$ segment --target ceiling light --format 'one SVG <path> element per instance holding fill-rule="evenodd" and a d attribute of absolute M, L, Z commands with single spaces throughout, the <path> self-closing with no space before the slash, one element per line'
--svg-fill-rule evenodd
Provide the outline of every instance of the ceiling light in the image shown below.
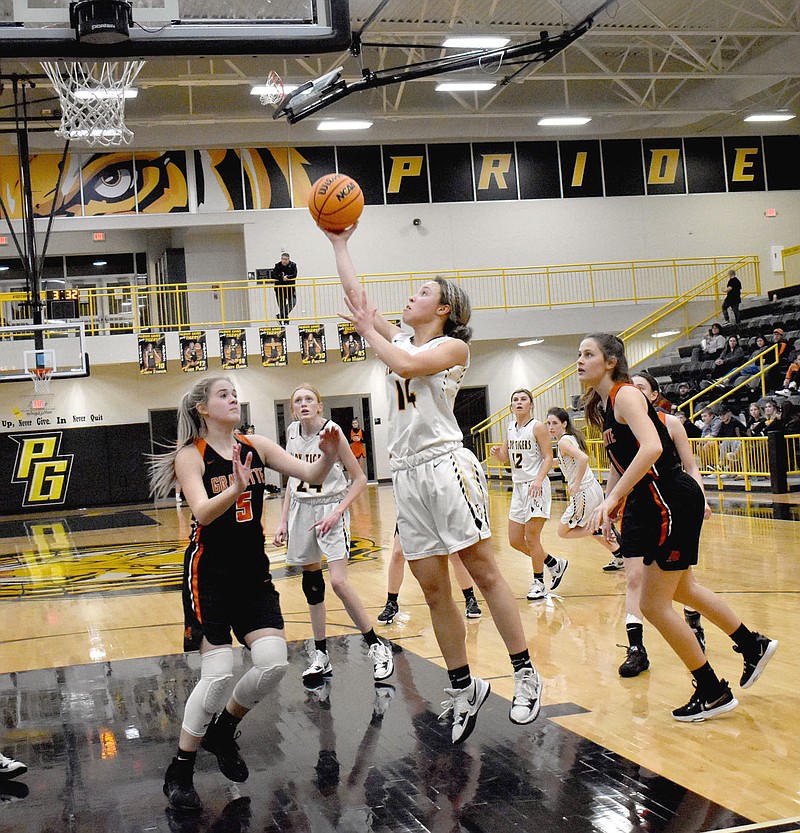
<path fill-rule="evenodd" d="M 103 260 L 98 260 L 93 262 L 93 266 L 100 267 L 105 266 L 107 265 L 107 261 Z"/>
<path fill-rule="evenodd" d="M 320 122 L 316 130 L 320 131 L 353 130 L 360 130 L 369 129 L 373 123 L 372 121 L 353 120 L 329 120 Z"/>
<path fill-rule="evenodd" d="M 263 85 L 256 85 L 251 87 L 250 94 L 259 96 L 273 94 L 280 91 L 275 86 L 262 84 Z M 288 94 L 298 89 L 299 85 L 297 84 L 283 84 L 283 94 Z"/>
<path fill-rule="evenodd" d="M 777 122 L 788 121 L 795 118 L 794 114 L 785 112 L 783 113 L 775 113 L 753 114 L 748 116 L 743 120 L 746 122 Z"/>
<path fill-rule="evenodd" d="M 0 265 L 0 271 L 9 271 L 10 267 L 6 265 Z"/>
<path fill-rule="evenodd" d="M 571 116 L 564 116 L 560 117 L 546 117 L 539 119 L 538 124 L 540 126 L 573 126 L 584 125 L 591 121 L 591 117 Z"/>
<path fill-rule="evenodd" d="M 478 91 L 485 91 L 490 90 L 496 86 L 496 82 L 440 82 L 435 88 L 437 92 L 455 92 Z"/>
<path fill-rule="evenodd" d="M 681 332 L 678 330 L 667 330 L 651 334 L 651 338 L 660 338 L 669 337 L 675 335 L 677 335 Z"/>
<path fill-rule="evenodd" d="M 75 98 L 82 100 L 105 100 L 122 96 L 126 99 L 130 99 L 138 97 L 138 89 L 132 88 L 123 90 L 115 89 L 102 89 L 85 88 L 75 90 L 73 94 Z"/>
<path fill-rule="evenodd" d="M 519 343 L 518 344 L 519 347 L 535 346 L 544 342 L 544 339 L 540 338 L 533 338 Z"/>
<path fill-rule="evenodd" d="M 445 48 L 485 49 L 500 48 L 508 44 L 510 39 L 501 37 L 479 36 L 473 37 L 452 37 L 445 40 L 442 45 Z"/>

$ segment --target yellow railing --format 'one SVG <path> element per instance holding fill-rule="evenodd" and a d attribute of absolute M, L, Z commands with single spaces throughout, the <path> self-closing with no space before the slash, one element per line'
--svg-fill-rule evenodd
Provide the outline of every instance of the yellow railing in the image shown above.
<path fill-rule="evenodd" d="M 679 405 L 680 410 L 687 410 L 689 420 L 694 420 L 697 414 L 695 406 L 701 403 L 703 407 L 712 408 L 730 396 L 747 387 L 752 387 L 753 380 L 760 380 L 761 395 L 765 396 L 767 391 L 766 382 L 766 374 L 779 363 L 778 344 L 773 344 L 757 356 L 750 359 L 740 366 L 730 371 L 699 392 L 689 399 Z M 729 389 L 726 384 L 732 382 L 741 375 L 742 369 L 758 363 L 758 371 L 733 387 Z M 717 394 L 716 398 L 708 400 Z"/>
<path fill-rule="evenodd" d="M 790 286 L 800 284 L 800 245 L 782 249 L 783 276 L 784 274 L 783 282 L 784 286 Z"/>
<path fill-rule="evenodd" d="M 739 276 L 750 285 L 760 286 L 758 258 L 744 257 L 708 277 L 679 297 L 671 300 L 618 335 L 625 344 L 629 366 L 633 368 L 654 357 L 662 349 L 691 334 L 695 329 L 718 315 L 719 305 L 716 294 L 727 281 L 728 268 L 735 268 Z M 542 421 L 549 407 L 558 406 L 569 410 L 573 401 L 583 393 L 575 372 L 574 363 L 537 385 L 532 391 L 535 415 Z M 505 406 L 471 429 L 476 453 L 481 460 L 486 461 L 486 450 L 491 444 L 503 441 L 505 422 L 510 415 L 510 406 Z"/>
<path fill-rule="evenodd" d="M 362 276 L 372 298 L 384 314 L 399 317 L 409 297 L 425 281 L 439 274 L 466 287 L 474 310 L 545 309 L 564 306 L 593 306 L 659 302 L 683 296 L 710 273 L 721 275 L 730 267 L 739 267 L 746 295 L 761 291 L 757 258 L 721 257 L 523 267 L 506 269 L 394 273 Z M 241 280 L 80 288 L 79 313 L 89 335 L 258 325 L 277 322 L 277 307 L 272 283 Z M 290 318 L 302 321 L 337 320 L 342 309 L 342 291 L 337 277 L 300 278 L 297 283 L 297 304 Z M 9 324 L 31 318 L 23 294 L 0 294 L 0 316 Z M 704 289 L 693 297 L 706 299 L 712 309 L 718 309 L 722 299 L 718 282 L 704 281 Z"/>
<path fill-rule="evenodd" d="M 787 475 L 800 475 L 800 434 L 785 436 L 787 451 Z"/>

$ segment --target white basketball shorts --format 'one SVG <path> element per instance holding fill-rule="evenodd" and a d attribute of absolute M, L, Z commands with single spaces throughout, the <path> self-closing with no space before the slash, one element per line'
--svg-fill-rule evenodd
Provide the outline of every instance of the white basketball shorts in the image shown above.
<path fill-rule="evenodd" d="M 345 512 L 339 523 L 323 535 L 311 527 L 328 515 L 339 502 L 340 498 L 318 502 L 313 499 L 299 500 L 293 497 L 290 504 L 288 523 L 288 538 L 286 562 L 293 565 L 305 565 L 321 562 L 323 555 L 328 562 L 348 559 L 350 542 L 349 521 L 349 511 Z"/>
<path fill-rule="evenodd" d="M 530 481 L 514 483 L 509 514 L 509 520 L 519 523 L 524 524 L 529 520 L 536 517 L 549 519 L 551 508 L 551 488 L 549 478 L 545 477 L 543 482 L 541 496 L 534 498 L 529 495 Z"/>
<path fill-rule="evenodd" d="M 595 481 L 591 486 L 579 492 L 574 496 L 570 497 L 569 505 L 561 517 L 561 522 L 571 528 L 584 527 L 589 521 L 595 509 L 601 505 L 605 498 L 602 487 Z"/>

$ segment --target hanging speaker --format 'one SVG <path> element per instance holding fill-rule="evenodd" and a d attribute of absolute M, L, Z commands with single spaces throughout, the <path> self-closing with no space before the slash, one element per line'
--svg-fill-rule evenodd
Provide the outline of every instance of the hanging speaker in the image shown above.
<path fill-rule="evenodd" d="M 129 28 L 132 23 L 132 4 L 127 0 L 77 0 L 70 4 L 70 24 L 75 31 L 78 41 L 99 45 L 107 45 L 129 40 Z"/>

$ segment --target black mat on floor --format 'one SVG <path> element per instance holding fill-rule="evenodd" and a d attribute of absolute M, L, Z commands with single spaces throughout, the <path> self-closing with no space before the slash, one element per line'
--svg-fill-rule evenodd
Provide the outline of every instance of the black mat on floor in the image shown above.
<path fill-rule="evenodd" d="M 272 833 L 276 831 L 377 831 L 484 831 L 488 833 L 540 833 L 705 831 L 745 824 L 747 820 L 553 723 L 548 717 L 582 711 L 572 703 L 546 705 L 537 721 L 528 727 L 513 726 L 507 718 L 509 703 L 494 694 L 486 701 L 473 734 L 462 746 L 452 747 L 449 728 L 436 721 L 446 677 L 439 667 L 406 651 L 398 654 L 390 688 L 375 689 L 364 643 L 356 636 L 327 640 L 335 675 L 329 687 L 308 693 L 299 677 L 306 664 L 305 646 L 290 644 L 290 668 L 262 703 L 244 719 L 239 744 L 250 769 L 249 781 L 235 786 L 219 773 L 214 757 L 200 750 L 194 782 L 206 808 L 199 817 L 181 817 L 165 810 L 162 776 L 175 748 L 184 704 L 198 674 L 199 656 L 182 655 L 0 675 L 0 717 L 4 726 L 0 749 L 29 765 L 29 772 L 14 782 L 0 783 L 0 828 L 7 833 L 177 831 L 181 833 Z M 237 650 L 235 677 L 249 664 L 249 658 Z"/>
<path fill-rule="evenodd" d="M 0 538 L 23 537 L 31 534 L 35 528 L 59 526 L 70 532 L 95 531 L 130 527 L 159 525 L 157 521 L 142 512 L 136 511 L 123 511 L 109 513 L 105 510 L 102 514 L 90 515 L 50 516 L 0 522 Z"/>

